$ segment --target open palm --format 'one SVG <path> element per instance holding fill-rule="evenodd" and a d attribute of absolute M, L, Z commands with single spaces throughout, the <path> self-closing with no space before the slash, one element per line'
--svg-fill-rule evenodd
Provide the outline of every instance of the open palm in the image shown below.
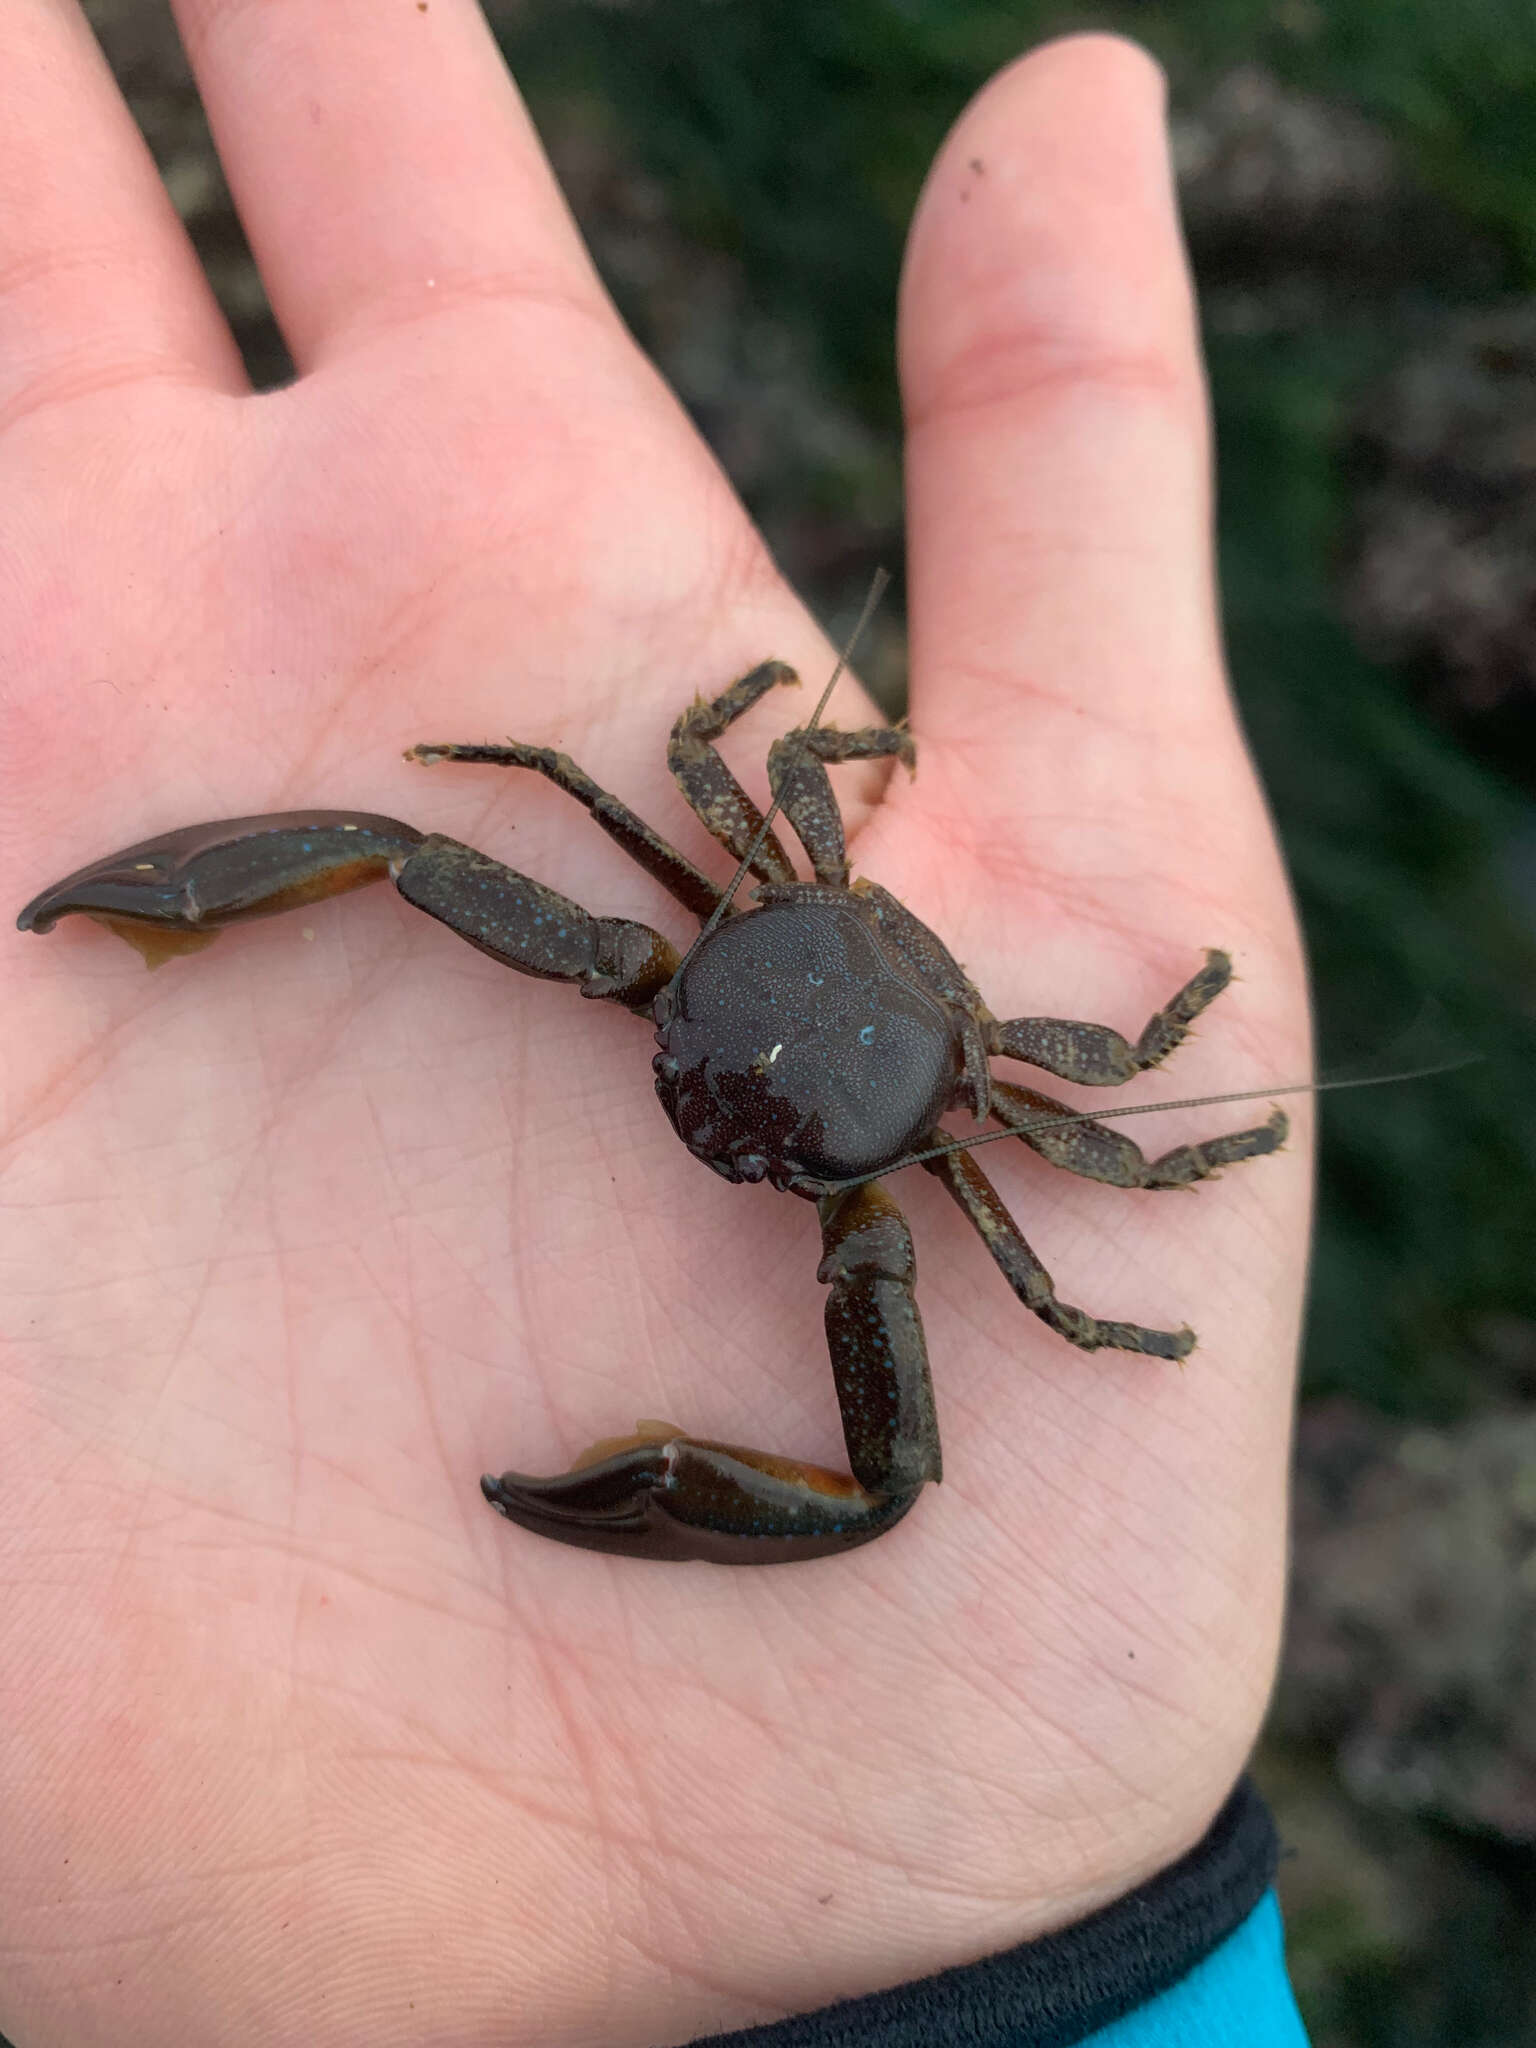
<path fill-rule="evenodd" d="M 1303 1143 L 1177 1201 L 1071 1181 L 1012 1145 L 986 1161 L 1067 1297 L 1100 1314 L 1201 1333 L 1190 1365 L 1071 1348 L 1027 1315 L 935 1184 L 906 1175 L 948 1475 L 891 1536 L 836 1561 L 783 1571 L 674 1570 L 557 1548 L 498 1521 L 475 1484 L 482 1469 L 549 1470 L 640 1417 L 840 1463 L 811 1206 L 700 1173 L 657 1109 L 646 1029 L 624 1013 L 506 973 L 382 889 L 242 930 L 155 974 L 81 919 L 6 949 L 0 1503 L 0 2028 L 36 2048 L 200 2042 L 647 2044 L 774 2016 L 1000 1948 L 1125 1891 L 1198 1837 L 1240 1766 L 1267 1695 L 1279 1612 L 1285 1443 L 1308 1193 Z M 255 398 L 114 90 L 66 6 L 21 7 L 0 30 L 0 552 L 4 590 L 2 895 L 13 902 L 110 847 L 186 822 L 319 803 L 387 812 L 467 840 L 588 905 L 689 936 L 687 917 L 556 791 L 524 774 L 403 763 L 412 741 L 502 737 L 557 743 L 721 879 L 730 869 L 667 779 L 664 739 L 674 713 L 768 654 L 819 677 L 830 653 L 595 281 L 473 6 L 179 7 L 178 15 L 299 378 Z M 1001 1016 L 1040 1011 L 1138 1028 L 1215 944 L 1240 977 L 1149 1097 L 1290 1078 L 1305 1067 L 1305 1011 L 1293 921 L 1267 825 L 1226 701 L 1211 597 L 1203 396 L 1149 65 L 1122 44 L 1089 39 L 1051 47 L 993 82 L 936 164 L 911 244 L 904 308 L 915 776 L 835 770 L 863 871 L 939 930 Z M 770 739 L 809 707 L 773 693 L 726 742 L 751 787 Z M 1156 1123 L 1156 1149 L 1225 1124 L 1209 1110 Z"/>

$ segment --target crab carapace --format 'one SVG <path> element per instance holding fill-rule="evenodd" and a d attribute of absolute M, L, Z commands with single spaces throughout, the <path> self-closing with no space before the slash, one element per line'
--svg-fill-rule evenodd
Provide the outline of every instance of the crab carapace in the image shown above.
<path fill-rule="evenodd" d="M 403 897 L 506 966 L 620 1005 L 655 1027 L 654 1086 L 674 1130 L 693 1154 L 730 1182 L 763 1181 L 818 1203 L 827 1337 L 851 1471 L 842 1473 L 651 1423 L 595 1446 L 568 1473 L 544 1479 L 510 1471 L 481 1481 L 487 1500 L 515 1523 L 566 1543 L 624 1555 L 758 1565 L 824 1556 L 882 1535 L 942 1470 L 909 1227 L 877 1176 L 944 1140 L 939 1120 L 954 1107 L 998 1121 L 1058 1168 L 1127 1189 L 1183 1188 L 1234 1162 L 1277 1149 L 1286 1118 L 1180 1147 L 1153 1161 L 1108 1124 L 1079 1120 L 1032 1128 L 1072 1113 L 1042 1093 L 993 1077 L 988 1058 L 1002 1055 L 1081 1085 L 1116 1085 L 1163 1061 L 1230 978 L 1230 960 L 1217 950 L 1131 1042 L 1107 1026 L 1045 1017 L 997 1020 L 941 941 L 885 889 L 851 875 L 828 763 L 892 756 L 914 767 L 911 736 L 887 725 L 848 733 L 814 724 L 778 739 L 769 753 L 769 782 L 815 873 L 806 883 L 713 744 L 771 686 L 797 680 L 785 664 L 767 661 L 675 721 L 667 753 L 674 779 L 705 826 L 758 880 L 753 907 L 733 905 L 684 956 L 647 924 L 599 916 L 464 844 L 379 815 L 311 809 L 173 830 L 84 867 L 34 898 L 18 926 L 42 933 L 71 911 L 95 917 L 135 944 L 150 963 L 208 944 L 226 925 L 292 908 L 388 876 Z M 1065 1302 L 969 1151 L 923 1160 L 961 1207 L 1022 1303 L 1074 1345 L 1183 1358 L 1195 1337 L 1097 1318 Z M 419 745 L 407 758 L 533 768 L 583 804 L 615 841 L 706 926 L 727 892 L 558 751 L 510 745 Z"/>

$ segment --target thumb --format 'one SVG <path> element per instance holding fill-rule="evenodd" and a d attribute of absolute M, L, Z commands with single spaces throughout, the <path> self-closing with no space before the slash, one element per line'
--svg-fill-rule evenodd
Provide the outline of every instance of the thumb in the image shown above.
<path fill-rule="evenodd" d="M 1028 819 L 1033 840 L 1074 811 L 1126 822 L 1125 797 L 1189 791 L 1190 751 L 1236 748 L 1213 612 L 1206 395 L 1164 133 L 1162 77 L 1136 46 L 1094 34 L 1050 44 L 996 77 L 962 117 L 932 169 L 911 233 L 903 284 L 900 350 L 908 433 L 912 711 L 924 758 L 920 792 L 997 844 Z"/>

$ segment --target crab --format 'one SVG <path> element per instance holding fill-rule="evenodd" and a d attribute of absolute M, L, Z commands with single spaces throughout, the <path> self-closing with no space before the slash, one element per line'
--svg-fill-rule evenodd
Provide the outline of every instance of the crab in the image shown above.
<path fill-rule="evenodd" d="M 19 915 L 19 929 L 44 933 L 69 912 L 90 915 L 136 945 L 150 965 L 209 944 L 228 924 L 276 913 L 388 876 L 403 897 L 506 966 L 621 1006 L 655 1026 L 654 1088 L 676 1134 L 694 1156 L 731 1183 L 764 1182 L 818 1204 L 827 1341 L 848 1454 L 847 1474 L 648 1421 L 587 1451 L 567 1473 L 545 1478 L 509 1471 L 480 1481 L 487 1501 L 525 1529 L 591 1550 L 648 1558 L 765 1565 L 833 1554 L 885 1534 L 941 1474 L 941 1453 L 908 1224 L 879 1177 L 921 1162 L 961 1207 L 1022 1304 L 1073 1345 L 1184 1359 L 1195 1335 L 1099 1318 L 1065 1302 L 970 1151 L 947 1149 L 940 1119 L 957 1108 L 1014 1134 L 1057 1168 L 1123 1188 L 1181 1189 L 1284 1142 L 1285 1115 L 1148 1159 L 1130 1139 L 1033 1089 L 993 1076 L 988 1060 L 1002 1056 L 1085 1086 L 1115 1086 L 1164 1061 L 1232 977 L 1229 956 L 1216 950 L 1131 1042 L 1109 1026 L 1038 1016 L 998 1021 L 942 942 L 890 892 L 851 872 L 828 764 L 891 756 L 916 769 L 911 734 L 887 725 L 846 732 L 812 723 L 774 741 L 767 764 L 773 797 L 807 853 L 815 879 L 806 883 L 714 745 L 731 723 L 775 686 L 799 681 L 787 664 L 768 660 L 674 722 L 667 761 L 686 800 L 713 836 L 758 880 L 748 909 L 559 751 L 521 743 L 416 745 L 405 758 L 530 768 L 578 800 L 622 849 L 700 920 L 701 932 L 684 954 L 648 924 L 599 916 L 463 843 L 375 814 L 310 809 L 180 828 L 92 863 L 39 894 Z"/>

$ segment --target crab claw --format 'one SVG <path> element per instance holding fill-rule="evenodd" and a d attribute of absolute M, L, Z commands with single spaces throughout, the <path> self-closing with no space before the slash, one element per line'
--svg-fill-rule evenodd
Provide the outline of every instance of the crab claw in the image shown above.
<path fill-rule="evenodd" d="M 642 1424 L 636 1437 L 600 1444 L 595 1462 L 581 1461 L 567 1474 L 542 1479 L 512 1472 L 482 1478 L 484 1496 L 500 1513 L 532 1532 L 587 1549 L 662 1560 L 703 1560 L 736 1565 L 783 1563 L 833 1554 L 882 1534 L 909 1509 L 918 1489 L 887 1493 L 869 1492 L 848 1475 L 751 1449 L 672 1434 L 662 1437 Z"/>
<path fill-rule="evenodd" d="M 315 810 L 223 821 L 174 830 L 91 863 L 39 894 L 20 912 L 18 929 L 46 933 L 63 914 L 84 913 L 110 928 L 141 952 L 150 966 L 205 946 L 229 923 L 272 914 L 365 884 L 394 871 L 422 841 L 423 834 L 397 820 L 373 814 Z"/>

